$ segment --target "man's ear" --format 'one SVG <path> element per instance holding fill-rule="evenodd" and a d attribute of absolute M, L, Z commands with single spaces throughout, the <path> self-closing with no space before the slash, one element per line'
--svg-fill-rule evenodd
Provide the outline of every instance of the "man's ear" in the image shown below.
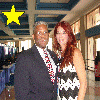
<path fill-rule="evenodd" d="M 34 34 L 32 34 L 33 39 L 34 41 Z"/>

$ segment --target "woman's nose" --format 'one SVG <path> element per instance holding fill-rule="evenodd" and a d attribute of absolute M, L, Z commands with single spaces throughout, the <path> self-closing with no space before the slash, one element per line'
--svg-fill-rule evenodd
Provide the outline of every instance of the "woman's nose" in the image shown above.
<path fill-rule="evenodd" d="M 59 36 L 60 38 L 63 37 L 63 34 L 60 34 Z"/>

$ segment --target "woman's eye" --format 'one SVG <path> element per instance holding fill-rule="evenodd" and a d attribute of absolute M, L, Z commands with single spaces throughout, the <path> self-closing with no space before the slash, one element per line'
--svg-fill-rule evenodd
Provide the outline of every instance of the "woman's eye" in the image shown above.
<path fill-rule="evenodd" d="M 63 34 L 66 34 L 66 32 L 63 32 Z"/>
<path fill-rule="evenodd" d="M 57 34 L 60 34 L 58 31 Z"/>

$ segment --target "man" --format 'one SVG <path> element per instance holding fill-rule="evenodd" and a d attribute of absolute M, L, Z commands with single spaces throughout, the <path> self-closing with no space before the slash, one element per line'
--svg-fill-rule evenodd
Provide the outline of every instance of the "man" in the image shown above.
<path fill-rule="evenodd" d="M 39 21 L 40 22 L 36 22 L 34 26 L 34 34 L 32 36 L 35 41 L 35 45 L 34 43 L 33 47 L 26 51 L 24 51 L 18 56 L 16 64 L 15 75 L 15 94 L 16 100 L 56 100 L 57 98 L 57 65 L 56 67 L 57 62 L 57 58 L 54 52 L 51 51 L 46 49 L 46 47 L 47 44 L 49 39 L 49 35 L 47 27 L 47 24 L 45 22 Z M 50 61 L 49 64 L 47 62 L 47 57 Z M 49 68 L 50 67 L 54 67 L 53 68 L 51 72 L 51 68 L 49 71 Z M 51 65 L 52 66 L 47 67 L 49 66 L 47 65 Z M 46 50 L 46 54 L 45 51 L 45 49 Z M 47 53 L 48 57 L 46 55 Z M 52 74 L 50 73 L 54 73 Z M 53 76 L 54 75 L 54 78 Z"/>

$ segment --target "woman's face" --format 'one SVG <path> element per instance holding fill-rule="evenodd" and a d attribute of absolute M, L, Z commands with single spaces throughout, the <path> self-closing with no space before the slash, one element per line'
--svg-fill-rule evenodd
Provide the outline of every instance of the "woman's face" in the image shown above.
<path fill-rule="evenodd" d="M 68 41 L 68 35 L 65 31 L 60 25 L 57 29 L 57 33 L 56 36 L 57 40 L 61 47 L 61 48 L 65 48 L 66 45 Z"/>

